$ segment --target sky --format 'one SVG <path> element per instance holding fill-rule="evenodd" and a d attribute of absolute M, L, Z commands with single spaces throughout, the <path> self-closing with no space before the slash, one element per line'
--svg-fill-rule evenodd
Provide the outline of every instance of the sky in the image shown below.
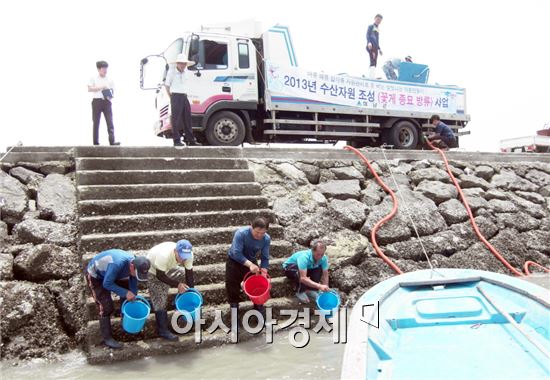
<path fill-rule="evenodd" d="M 429 1 L 417 0 L 369 1 L 282 0 L 272 1 L 248 0 L 170 1 L 119 0 L 115 1 L 4 0 L 0 20 L 2 58 L 0 62 L 1 103 L 0 124 L 0 150 L 19 141 L 26 145 L 87 145 L 92 143 L 91 98 L 86 86 L 90 78 L 96 73 L 95 62 L 102 59 L 109 62 L 109 75 L 117 85 L 113 107 L 116 136 L 125 145 L 168 145 L 172 143 L 155 136 L 152 127 L 155 120 L 154 92 L 139 90 L 139 62 L 142 57 L 161 52 L 174 40 L 187 31 L 199 30 L 200 26 L 251 19 L 259 20 L 265 29 L 277 23 L 290 27 L 299 66 L 333 73 L 368 74 L 368 57 L 365 51 L 365 31 L 377 12 L 385 16 L 379 30 L 383 55 L 381 59 L 411 55 L 416 62 L 430 65 L 430 83 L 459 85 L 467 90 L 467 110 L 472 120 L 468 127 L 472 134 L 461 139 L 461 146 L 467 150 L 496 151 L 501 139 L 533 134 L 550 120 L 550 80 L 548 39 L 550 35 L 550 2 L 545 0 L 499 1 Z M 103 119 L 100 129 L 102 143 L 106 143 L 106 127 Z"/>

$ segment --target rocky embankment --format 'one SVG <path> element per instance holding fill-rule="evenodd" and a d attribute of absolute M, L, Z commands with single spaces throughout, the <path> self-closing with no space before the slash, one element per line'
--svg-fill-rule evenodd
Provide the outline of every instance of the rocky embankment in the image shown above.
<path fill-rule="evenodd" d="M 2 202 L 0 219 L 0 308 L 2 341 L 0 354 L 3 359 L 45 357 L 64 352 L 84 341 L 86 321 L 85 283 L 81 271 L 81 258 L 78 252 L 77 205 L 74 166 L 72 162 L 18 162 L 14 164 L 2 164 L 0 172 L 0 197 Z M 371 286 L 393 275 L 392 271 L 375 253 L 369 240 L 371 228 L 392 208 L 391 199 L 378 185 L 364 166 L 358 160 L 295 160 L 249 159 L 249 163 L 284 232 L 284 237 L 296 250 L 308 246 L 314 238 L 323 238 L 330 244 L 328 252 L 331 263 L 331 285 L 339 289 L 349 305 Z M 389 186 L 396 190 L 401 203 L 398 215 L 377 232 L 378 241 L 387 255 L 404 271 L 429 268 L 423 248 L 434 266 L 482 269 L 506 273 L 506 269 L 477 239 L 441 161 L 419 160 L 375 161 L 375 168 Z M 452 162 L 452 169 L 466 194 L 482 232 L 515 268 L 520 268 L 527 259 L 548 266 L 550 262 L 550 163 Z"/>
<path fill-rule="evenodd" d="M 350 303 L 370 287 L 395 273 L 375 254 L 368 237 L 375 223 L 391 211 L 392 200 L 374 180 L 370 172 L 358 161 L 334 161 L 252 160 L 251 165 L 255 172 L 257 181 L 262 184 L 262 194 L 269 198 L 280 224 L 285 228 L 285 238 L 294 244 L 296 249 L 306 246 L 315 238 L 323 238 L 331 244 L 328 251 L 332 261 L 331 284 L 347 294 Z M 393 160 L 373 162 L 380 177 L 396 192 L 400 205 L 398 215 L 377 232 L 378 241 L 387 255 L 404 271 L 429 268 L 422 244 L 434 267 L 471 268 L 507 273 L 507 269 L 480 243 L 474 233 L 465 210 L 441 161 L 421 160 Z M 526 260 L 533 260 L 545 266 L 550 265 L 550 164 L 530 163 L 452 162 L 452 170 L 464 190 L 481 231 L 514 267 L 521 268 Z"/>
<path fill-rule="evenodd" d="M 46 357 L 65 352 L 79 343 L 84 337 L 83 277 L 80 273 L 80 259 L 76 247 L 77 231 L 75 223 L 76 217 L 76 189 L 74 183 L 74 165 L 70 162 L 20 162 L 16 164 L 2 164 L 0 172 L 0 213 L 0 323 L 2 339 L 0 352 L 2 359 Z"/>

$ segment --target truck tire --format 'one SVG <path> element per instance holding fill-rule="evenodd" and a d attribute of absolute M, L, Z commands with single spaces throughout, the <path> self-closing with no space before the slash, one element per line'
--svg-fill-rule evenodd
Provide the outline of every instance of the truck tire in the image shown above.
<path fill-rule="evenodd" d="M 243 121 L 236 113 L 229 111 L 221 111 L 211 116 L 208 122 L 206 133 L 206 138 L 209 144 L 215 146 L 237 146 L 243 143 L 246 135 L 246 129 Z"/>
<path fill-rule="evenodd" d="M 383 142 L 389 145 L 393 145 L 394 149 L 415 149 L 419 142 L 419 138 L 418 131 L 415 125 L 411 122 L 407 120 L 401 120 L 396 123 L 388 130 L 384 131 L 383 136 Z"/>

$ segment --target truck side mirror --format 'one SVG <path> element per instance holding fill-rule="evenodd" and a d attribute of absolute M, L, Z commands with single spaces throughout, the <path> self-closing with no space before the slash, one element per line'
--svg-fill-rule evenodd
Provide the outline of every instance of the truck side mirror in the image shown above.
<path fill-rule="evenodd" d="M 200 39 L 198 35 L 193 34 L 191 38 L 190 44 L 189 55 L 191 57 L 198 56 L 199 50 L 199 45 Z"/>
<path fill-rule="evenodd" d="M 157 90 L 161 86 L 165 79 L 168 65 L 165 58 L 163 56 L 155 55 L 151 55 L 144 58 L 140 61 L 140 88 L 143 90 Z"/>

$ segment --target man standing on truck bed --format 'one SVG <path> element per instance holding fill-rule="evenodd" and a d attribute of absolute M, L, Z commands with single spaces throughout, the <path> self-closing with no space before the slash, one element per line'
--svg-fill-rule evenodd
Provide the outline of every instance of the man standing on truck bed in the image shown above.
<path fill-rule="evenodd" d="M 185 67 L 194 65 L 196 63 L 187 59 L 184 54 L 179 54 L 175 62 L 176 66 L 171 68 L 168 72 L 165 83 L 166 91 L 170 97 L 171 107 L 171 121 L 174 146 L 183 146 L 181 139 L 181 131 L 184 130 L 184 139 L 187 145 L 192 146 L 202 145 L 195 140 L 192 129 L 191 107 L 186 92 L 188 90 L 187 79 L 188 72 Z"/>
<path fill-rule="evenodd" d="M 366 36 L 367 40 L 367 50 L 369 53 L 370 62 L 369 73 L 369 78 L 374 79 L 375 75 L 375 71 L 377 63 L 378 54 L 383 55 L 379 43 L 379 25 L 383 18 L 381 14 L 377 14 L 374 19 L 374 23 L 371 25 L 369 25 Z"/>
<path fill-rule="evenodd" d="M 110 145 L 119 145 L 121 144 L 115 141 L 111 99 L 113 98 L 114 84 L 107 76 L 108 63 L 104 61 L 98 61 L 96 64 L 98 75 L 91 78 L 88 84 L 88 92 L 93 93 L 92 108 L 93 130 L 93 145 L 99 145 L 99 127 L 101 115 L 103 113 L 106 122 Z"/>
<path fill-rule="evenodd" d="M 434 125 L 435 127 L 433 134 L 429 135 L 428 138 L 436 147 L 446 150 L 450 148 L 454 148 L 458 146 L 456 138 L 451 128 L 441 121 L 439 115 L 433 115 L 430 119 L 430 124 Z"/>

